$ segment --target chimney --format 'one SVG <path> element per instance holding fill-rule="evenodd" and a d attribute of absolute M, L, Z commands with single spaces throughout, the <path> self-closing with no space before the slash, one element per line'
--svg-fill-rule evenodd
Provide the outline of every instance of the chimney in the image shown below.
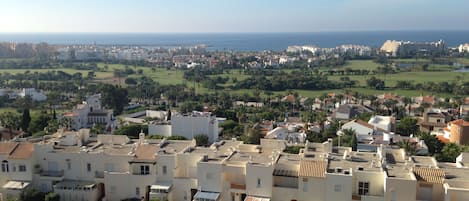
<path fill-rule="evenodd" d="M 142 129 L 139 135 L 139 141 L 138 139 L 139 144 L 143 144 L 145 140 L 145 132 L 144 134 Z"/>

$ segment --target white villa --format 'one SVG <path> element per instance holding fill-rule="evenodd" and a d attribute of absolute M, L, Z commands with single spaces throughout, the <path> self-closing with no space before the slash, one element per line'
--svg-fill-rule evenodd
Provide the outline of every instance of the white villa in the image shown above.
<path fill-rule="evenodd" d="M 101 105 L 101 94 L 95 94 L 97 95 L 88 96 L 85 101 L 81 104 L 77 105 L 73 111 L 68 113 L 65 113 L 63 117 L 71 119 L 71 129 L 76 130 L 83 128 L 91 128 L 95 124 L 100 124 L 105 126 L 106 130 L 108 130 L 114 126 L 113 123 L 114 118 L 113 115 L 113 110 L 103 109 Z"/>

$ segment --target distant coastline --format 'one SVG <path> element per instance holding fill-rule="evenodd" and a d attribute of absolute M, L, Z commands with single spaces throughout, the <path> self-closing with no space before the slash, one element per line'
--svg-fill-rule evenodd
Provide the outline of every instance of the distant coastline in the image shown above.
<path fill-rule="evenodd" d="M 389 40 L 428 41 L 444 40 L 449 47 L 454 47 L 460 44 L 469 42 L 469 30 L 452 30 L 448 31 L 362 31 L 340 32 L 281 33 L 0 33 L 0 42 L 28 42 L 35 43 L 44 42 L 55 45 L 66 45 L 79 44 L 88 45 L 92 44 L 103 45 L 155 46 L 160 46 L 164 47 L 173 46 L 190 46 L 202 44 L 206 45 L 209 50 L 262 51 L 264 50 L 281 51 L 292 45 L 314 45 L 327 48 L 345 44 L 355 44 L 366 45 L 372 47 L 379 47 L 384 41 Z"/>

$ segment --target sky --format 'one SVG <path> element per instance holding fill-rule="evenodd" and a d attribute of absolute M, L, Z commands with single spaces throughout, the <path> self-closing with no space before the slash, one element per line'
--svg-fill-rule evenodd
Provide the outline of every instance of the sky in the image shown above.
<path fill-rule="evenodd" d="M 6 33 L 29 32 L 114 32 L 125 33 L 129 32 L 142 33 L 191 33 L 198 32 L 203 33 L 234 32 L 307 32 L 340 31 L 421 30 L 469 30 L 469 0 L 463 0 L 0 0 L 0 32 Z"/>

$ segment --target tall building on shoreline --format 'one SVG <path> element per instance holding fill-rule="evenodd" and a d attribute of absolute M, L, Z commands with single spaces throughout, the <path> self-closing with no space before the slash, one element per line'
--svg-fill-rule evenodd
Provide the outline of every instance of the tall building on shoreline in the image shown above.
<path fill-rule="evenodd" d="M 389 56 L 396 57 L 410 57 L 415 56 L 419 54 L 424 55 L 440 54 L 446 52 L 446 46 L 445 41 L 441 40 L 434 42 L 416 42 L 406 41 L 386 40 L 380 49 L 380 50 Z"/>

